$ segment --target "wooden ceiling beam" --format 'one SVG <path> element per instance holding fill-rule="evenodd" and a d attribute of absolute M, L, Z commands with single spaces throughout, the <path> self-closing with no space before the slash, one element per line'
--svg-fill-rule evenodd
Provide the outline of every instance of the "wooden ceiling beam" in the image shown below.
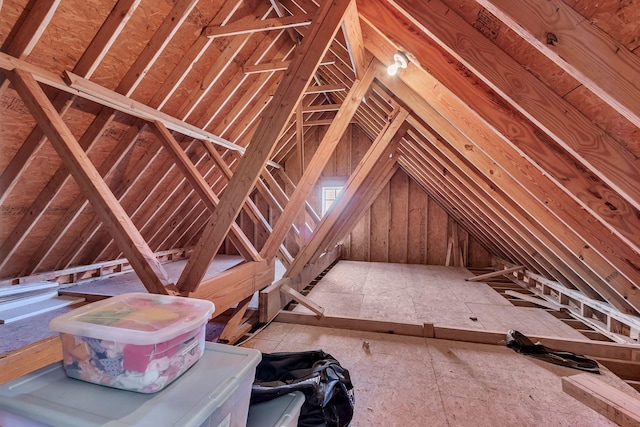
<path fill-rule="evenodd" d="M 203 35 L 211 38 L 250 34 L 249 35 L 257 32 L 288 29 L 303 26 L 311 25 L 311 17 L 306 16 L 291 16 L 263 19 L 242 20 L 238 22 L 228 23 L 223 26 L 206 26 L 203 32 Z"/>
<path fill-rule="evenodd" d="M 329 127 L 312 158 L 306 170 L 302 176 L 283 213 L 273 228 L 273 232 L 265 244 L 261 252 L 263 257 L 270 258 L 274 254 L 276 249 L 283 240 L 313 186 L 319 177 L 359 106 L 363 95 L 367 92 L 380 68 L 378 63 L 374 61 L 369 66 L 362 79 L 356 82 L 351 88 L 348 95 L 337 114 L 333 122 Z"/>
<path fill-rule="evenodd" d="M 347 46 L 347 49 L 356 78 L 361 78 L 366 70 L 366 66 L 365 51 L 360 24 L 359 16 L 356 2 L 353 2 L 350 6 L 346 13 L 342 28 L 345 38 Z"/>
<path fill-rule="evenodd" d="M 313 105 L 305 107 L 302 110 L 303 113 L 314 113 L 318 112 L 337 111 L 342 107 L 342 104 L 338 103 L 339 104 L 327 104 Z"/>
<path fill-rule="evenodd" d="M 279 71 L 284 71 L 288 70 L 292 62 L 291 60 L 287 60 L 283 61 L 273 61 L 252 65 L 245 65 L 243 68 L 243 72 L 246 74 L 252 74 L 268 72 Z M 333 65 L 336 62 L 333 60 L 326 60 L 319 63 L 319 66 Z"/>
<path fill-rule="evenodd" d="M 615 233 L 630 231 L 628 218 L 637 216 L 631 212 L 640 211 L 640 186 L 636 185 L 640 168 L 639 161 L 617 142 L 565 100 L 555 93 L 455 13 L 438 0 L 411 6 L 407 0 L 393 0 L 394 7 L 379 0 L 366 3 L 371 13 L 365 15 L 381 26 L 390 39 L 400 43 L 428 68 L 431 75 L 477 112 L 487 122 L 503 135 L 514 135 L 512 142 L 532 164 L 542 169 L 559 185 Z M 492 97 L 470 79 L 459 73 L 452 73 L 450 61 L 434 46 L 434 42 L 461 62 L 536 126 L 519 119 L 512 112 L 497 107 Z M 556 143 L 551 142 L 541 135 L 538 126 Z M 632 233 L 636 236 L 640 233 L 640 221 L 636 221 L 639 228 Z M 591 178 L 595 175 L 603 182 L 598 184 Z M 584 166 L 577 169 L 574 158 Z M 398 22 L 392 30 L 388 22 Z M 561 146 L 567 153 L 556 149 Z M 616 210 L 612 210 L 608 205 L 613 205 Z"/>
<path fill-rule="evenodd" d="M 165 149 L 173 159 L 178 167 L 212 214 L 218 209 L 219 200 L 217 196 L 199 172 L 194 166 L 168 129 L 160 122 L 155 122 L 153 126 L 153 130 Z M 236 223 L 231 225 L 231 238 L 234 244 L 245 260 L 256 261 L 262 259 L 251 242 Z"/>
<path fill-rule="evenodd" d="M 343 86 L 335 84 L 331 85 L 330 83 L 325 85 L 319 85 L 309 86 L 305 92 L 307 95 L 311 94 L 326 93 L 341 92 L 348 90 Z"/>
<path fill-rule="evenodd" d="M 478 2 L 524 39 L 634 124 L 640 128 L 640 85 L 638 81 L 638 71 L 640 67 L 640 58 L 577 12 L 568 4 L 560 0 L 543 1 L 539 0 L 528 1 L 518 0 L 478 0 Z M 613 165 L 620 165 L 615 160 L 611 159 Z"/>
<path fill-rule="evenodd" d="M 146 243 L 93 165 L 34 78 L 23 71 L 17 70 L 9 77 L 12 83 L 58 153 L 102 220 L 108 227 L 140 279 L 149 292 L 166 294 L 174 290 L 166 272 Z"/>
<path fill-rule="evenodd" d="M 299 102 L 336 33 L 350 2 L 345 0 L 325 1 L 314 19 L 309 33 L 297 50 L 296 55 L 263 116 L 257 130 L 248 146 L 247 150 L 220 201 L 221 208 L 214 212 L 201 237 L 178 282 L 178 288 L 182 291 L 194 291 L 202 279 L 208 265 L 219 248 L 238 214 L 242 204 L 250 194 L 261 171 L 266 165 L 270 155 L 281 133 Z M 276 252 L 279 242 L 272 254 Z"/>

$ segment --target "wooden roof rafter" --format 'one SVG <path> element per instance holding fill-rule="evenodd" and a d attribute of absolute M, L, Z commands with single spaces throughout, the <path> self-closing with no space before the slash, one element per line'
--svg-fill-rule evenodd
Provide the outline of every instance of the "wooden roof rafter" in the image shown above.
<path fill-rule="evenodd" d="M 637 71 L 640 66 L 640 59 L 622 44 L 618 42 L 583 17 L 566 3 L 556 0 L 548 2 L 536 1 L 527 2 L 521 1 L 479 0 L 480 4 L 486 8 L 525 40 L 575 78 L 631 122 L 640 127 L 640 91 L 637 80 Z"/>
<path fill-rule="evenodd" d="M 630 266 L 625 266 L 626 261 L 622 259 L 617 258 L 618 254 L 612 253 L 604 259 L 602 253 L 596 254 L 593 248 L 597 248 L 600 244 L 595 242 L 585 245 L 576 240 L 573 247 L 576 258 L 580 257 L 579 260 L 584 261 L 588 256 L 591 260 L 588 264 L 584 263 L 582 270 L 587 269 L 586 271 L 594 271 L 602 282 L 607 277 L 606 284 L 600 285 L 599 288 L 604 291 L 608 286 L 617 287 L 613 282 L 618 281 L 619 283 L 618 292 L 626 298 L 630 299 L 638 292 L 628 277 L 633 277 L 636 273 L 631 269 L 627 269 L 628 273 L 627 277 L 622 277 L 619 272 Z M 496 150 L 492 150 L 492 155 L 504 156 L 505 144 L 510 145 L 512 142 L 506 139 L 501 135 L 496 135 L 496 137 L 502 139 L 503 142 L 493 144 L 489 142 L 493 136 L 488 139 L 486 138 L 493 133 L 493 131 L 478 133 L 478 129 L 487 125 L 479 123 L 476 127 L 469 127 L 470 117 L 479 114 L 470 109 L 463 120 L 460 116 L 459 110 L 451 110 L 451 104 L 459 102 L 449 96 L 449 89 L 443 88 L 438 91 L 439 97 L 432 97 L 425 101 L 435 105 L 439 110 L 439 114 L 444 114 L 448 116 L 448 120 L 459 125 L 456 125 L 475 141 L 475 144 L 471 144 L 472 150 L 470 151 L 463 147 L 460 148 L 461 152 L 466 152 L 467 156 L 472 155 L 478 155 L 479 153 L 475 147 L 479 147 L 480 141 L 483 141 L 481 147 L 486 151 L 489 147 L 494 146 Z M 413 91 L 426 94 L 433 91 L 433 87 L 441 87 L 442 84 L 433 78 L 430 74 L 425 72 L 421 74 L 419 79 L 413 75 L 413 69 L 418 70 L 419 67 L 410 64 L 410 70 L 403 70 L 402 79 L 406 81 L 408 79 L 417 84 L 421 85 L 421 89 L 416 86 L 412 87 Z M 547 227 L 558 220 L 554 215 L 567 215 L 566 207 L 576 202 L 571 202 L 567 201 L 557 208 L 552 211 L 554 217 L 550 217 L 548 209 L 544 202 L 541 206 L 534 204 L 530 206 L 540 206 L 542 217 L 548 216 L 544 221 Z M 381 39 L 381 36 L 377 35 L 366 25 L 364 30 L 367 37 L 371 38 L 378 37 L 377 41 L 367 40 L 367 46 L 374 50 L 375 55 L 386 56 L 390 54 L 383 52 L 385 44 Z M 585 214 L 585 220 L 581 222 L 579 228 L 574 219 L 564 217 L 568 224 L 573 224 L 572 229 L 583 234 L 588 234 L 593 232 L 593 228 L 585 229 L 584 224 L 591 221 L 596 227 L 598 223 L 593 221 L 588 214 Z M 511 174 L 515 174 L 514 176 L 522 175 L 520 168 L 516 168 L 514 163 L 510 160 L 506 160 L 499 162 L 505 167 L 509 166 Z M 560 203 L 560 199 L 569 195 L 564 192 L 555 192 L 553 197 L 546 196 L 537 198 L 540 200 L 552 200 L 556 203 Z M 529 185 L 526 191 L 540 192 L 542 187 L 535 185 Z M 620 269 L 618 273 L 611 275 L 610 265 L 609 262 L 613 263 Z M 519 204 L 528 204 L 524 202 L 530 197 L 524 195 L 517 198 Z M 468 92 L 475 89 L 468 88 L 464 93 L 455 94 L 464 98 L 468 98 L 469 94 Z M 619 306 L 627 306 L 627 302 L 619 297 L 614 297 L 619 299 Z M 509 158 L 520 158 L 522 154 L 514 152 Z M 585 211 L 573 209 L 571 215 L 575 215 Z M 530 178 L 524 176 L 521 183 L 527 184 Z M 537 183 L 545 181 L 546 178 L 541 176 L 541 179 L 536 178 Z M 545 188 L 553 189 L 555 184 L 549 183 Z M 503 178 L 503 175 L 494 175 L 491 179 Z M 388 85 L 394 93 L 399 94 L 399 91 Z M 461 81 L 461 86 L 468 85 L 468 81 Z M 392 48 L 388 43 L 386 52 L 390 52 Z M 630 258 L 625 259 L 632 259 L 638 255 L 629 254 Z M 542 173 L 531 168 L 531 173 Z M 438 62 L 431 58 L 431 64 Z M 471 103 L 478 103 L 477 97 Z M 600 243 L 600 237 L 593 236 Z M 604 233 L 609 237 L 611 233 Z M 624 247 L 625 240 L 620 248 Z M 540 152 L 540 146 L 536 149 Z M 493 166 L 487 166 L 488 170 Z M 613 245 L 610 247 L 616 247 L 619 245 Z M 540 165 L 534 164 L 536 168 Z M 459 87 L 454 90 L 459 91 Z M 501 122 L 500 126 L 505 125 Z M 599 267 L 593 267 L 599 264 Z M 464 109 L 468 107 L 460 107 Z M 494 117 L 496 113 L 492 113 Z M 590 185 L 594 185 L 592 181 Z M 566 240 L 562 243 L 566 244 Z"/>
<path fill-rule="evenodd" d="M 473 161 L 474 165 L 480 172 L 480 177 L 475 177 L 472 181 L 492 179 L 491 188 L 500 187 L 508 199 L 499 202 L 499 206 L 515 206 L 510 211 L 511 216 L 521 209 L 526 209 L 518 221 L 522 224 L 529 224 L 521 230 L 524 234 L 527 230 L 537 230 L 536 237 L 547 239 L 545 243 L 538 249 L 538 253 L 543 253 L 543 248 L 556 248 L 554 254 L 565 253 L 564 259 L 566 263 L 573 266 L 578 275 L 573 275 L 571 282 L 577 286 L 581 283 L 580 288 L 585 294 L 590 295 L 589 288 L 579 276 L 589 277 L 591 285 L 602 281 L 595 271 L 592 271 L 592 266 L 581 265 L 577 261 L 577 256 L 564 252 L 564 247 L 572 236 L 565 233 L 565 242 L 559 242 L 555 234 L 546 229 L 556 219 L 549 217 L 545 220 L 549 213 L 544 207 L 528 200 L 528 194 L 522 192 L 522 186 L 526 181 L 513 181 L 510 175 L 502 171 L 500 165 L 494 162 L 495 158 L 486 157 L 473 143 L 460 135 L 456 136 L 456 132 L 453 128 L 447 129 L 450 125 L 436 114 L 428 116 L 423 104 L 411 103 L 410 105 L 415 108 L 415 113 L 421 115 L 423 119 L 428 120 L 440 135 L 454 147 L 454 151 L 448 157 L 452 160 L 462 156 Z M 409 93 L 404 93 L 398 82 L 388 79 L 385 83 L 396 93 L 403 94 L 403 99 L 408 102 L 412 99 Z M 616 301 L 619 309 L 628 310 L 628 303 L 619 296 L 609 293 L 610 303 Z M 598 291 L 607 293 L 608 287 L 602 284 L 597 287 Z M 518 201 L 516 203 L 510 203 L 508 198 Z M 495 194 L 495 190 L 488 194 Z"/>

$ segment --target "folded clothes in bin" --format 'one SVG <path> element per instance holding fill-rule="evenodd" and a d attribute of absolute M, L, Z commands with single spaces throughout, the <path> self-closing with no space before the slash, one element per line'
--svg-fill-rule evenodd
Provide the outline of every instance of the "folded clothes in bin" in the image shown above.
<path fill-rule="evenodd" d="M 59 316 L 51 320 L 49 328 L 60 333 L 63 350 L 63 367 L 68 377 L 115 388 L 144 393 L 153 393 L 161 390 L 181 375 L 203 356 L 205 340 L 205 327 L 215 308 L 212 302 L 191 298 L 140 293 L 128 293 L 90 304 Z"/>
<path fill-rule="evenodd" d="M 291 392 L 299 391 L 305 394 L 305 401 L 301 408 L 297 426 L 306 427 L 343 427 L 348 425 L 352 419 L 355 402 L 354 391 L 348 370 L 342 367 L 336 359 L 321 350 L 300 352 L 263 353 L 261 362 L 256 368 L 256 375 L 251 394 L 251 404 L 267 401 Z"/>

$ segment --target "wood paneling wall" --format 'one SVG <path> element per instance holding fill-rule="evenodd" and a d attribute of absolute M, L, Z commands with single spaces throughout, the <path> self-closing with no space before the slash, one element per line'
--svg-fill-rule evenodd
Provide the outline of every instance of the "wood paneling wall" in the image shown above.
<path fill-rule="evenodd" d="M 490 265 L 490 254 L 482 245 L 461 227 L 414 181 L 403 170 L 398 170 L 387 185 L 383 187 L 374 202 L 344 241 L 343 259 L 363 261 L 445 265 L 447 256 L 447 244 L 456 226 L 459 242 L 466 242 L 467 265 L 471 267 L 484 267 Z M 309 203 L 319 212 L 321 211 L 321 188 L 323 184 L 346 181 L 371 144 L 369 137 L 357 126 L 351 125 L 341 140 L 323 172 L 322 177 L 308 198 Z M 321 125 L 305 134 L 305 165 L 309 162 L 326 128 Z M 292 153 L 285 164 L 285 170 L 295 183 L 300 177 L 300 164 L 296 153 Z M 295 243 L 288 239 L 287 248 L 295 255 L 296 250 Z M 259 248 L 263 242 L 258 241 L 255 246 Z M 256 194 L 255 198 L 258 202 L 262 198 Z"/>

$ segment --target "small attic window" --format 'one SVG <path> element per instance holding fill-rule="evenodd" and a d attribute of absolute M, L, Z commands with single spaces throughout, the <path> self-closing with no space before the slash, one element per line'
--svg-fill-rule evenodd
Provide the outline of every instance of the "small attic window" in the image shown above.
<path fill-rule="evenodd" d="M 334 186 L 322 186 L 322 215 L 324 215 L 339 195 L 343 187 L 342 186 L 338 186 L 332 185 Z"/>

